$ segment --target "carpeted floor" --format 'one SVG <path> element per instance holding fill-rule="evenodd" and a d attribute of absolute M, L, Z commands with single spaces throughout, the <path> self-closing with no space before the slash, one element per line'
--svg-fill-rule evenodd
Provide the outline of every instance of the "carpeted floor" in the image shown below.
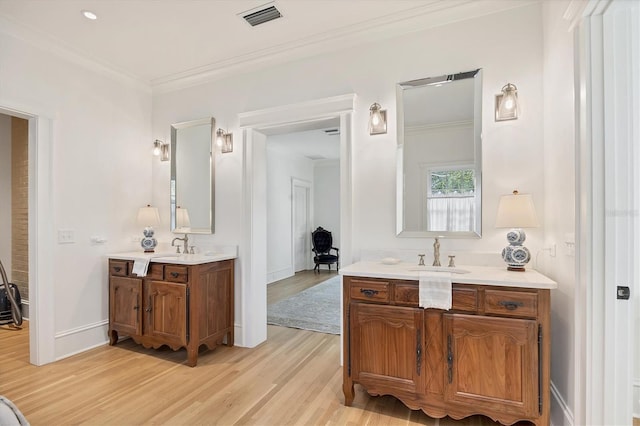
<path fill-rule="evenodd" d="M 285 299 L 268 306 L 268 324 L 315 331 L 331 334 L 340 334 L 340 324 L 341 308 L 340 304 L 341 276 L 336 276 Z"/>

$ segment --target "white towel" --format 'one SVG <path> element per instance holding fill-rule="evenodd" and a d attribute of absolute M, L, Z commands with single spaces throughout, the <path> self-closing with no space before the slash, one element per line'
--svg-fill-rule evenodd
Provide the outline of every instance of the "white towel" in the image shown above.
<path fill-rule="evenodd" d="M 146 276 L 149 263 L 149 259 L 147 258 L 141 258 L 137 259 L 134 259 L 134 264 L 132 269 L 132 273 L 137 275 L 138 277 L 142 277 Z"/>
<path fill-rule="evenodd" d="M 432 308 L 448 310 L 451 309 L 452 299 L 452 288 L 451 273 L 447 272 L 427 272 L 421 271 L 419 275 L 419 306 L 425 308 Z"/>

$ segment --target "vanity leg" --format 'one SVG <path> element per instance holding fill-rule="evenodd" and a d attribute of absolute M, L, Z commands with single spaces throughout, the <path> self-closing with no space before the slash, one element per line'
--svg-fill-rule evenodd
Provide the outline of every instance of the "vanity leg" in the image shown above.
<path fill-rule="evenodd" d="M 353 402 L 354 398 L 354 385 L 352 380 L 350 379 L 345 378 L 343 381 L 343 391 L 345 398 L 344 406 L 351 406 Z"/>
<path fill-rule="evenodd" d="M 111 330 L 108 332 L 109 338 L 109 345 L 114 346 L 118 341 L 118 332 L 115 330 Z"/>
<path fill-rule="evenodd" d="M 189 348 L 187 348 L 187 365 L 190 367 L 195 367 L 197 364 L 198 352 L 198 348 L 196 347 L 195 349 Z"/>
<path fill-rule="evenodd" d="M 226 346 L 230 346 L 230 347 L 234 346 L 234 332 L 233 328 L 227 333 L 227 337 Z"/>

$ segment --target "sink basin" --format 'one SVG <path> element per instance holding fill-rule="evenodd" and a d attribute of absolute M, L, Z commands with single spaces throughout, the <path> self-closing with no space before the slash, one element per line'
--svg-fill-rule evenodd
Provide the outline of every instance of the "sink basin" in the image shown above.
<path fill-rule="evenodd" d="M 448 272 L 452 273 L 461 274 L 469 273 L 471 271 L 460 268 L 455 267 L 421 266 L 415 266 L 410 268 L 409 267 L 409 271 L 417 271 L 440 272 Z"/>

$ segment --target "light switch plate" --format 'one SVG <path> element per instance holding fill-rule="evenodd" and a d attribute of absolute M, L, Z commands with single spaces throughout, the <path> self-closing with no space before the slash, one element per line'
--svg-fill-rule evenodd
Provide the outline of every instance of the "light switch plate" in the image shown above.
<path fill-rule="evenodd" d="M 58 229 L 58 243 L 61 244 L 66 244 L 75 243 L 75 231 L 71 229 Z"/>

